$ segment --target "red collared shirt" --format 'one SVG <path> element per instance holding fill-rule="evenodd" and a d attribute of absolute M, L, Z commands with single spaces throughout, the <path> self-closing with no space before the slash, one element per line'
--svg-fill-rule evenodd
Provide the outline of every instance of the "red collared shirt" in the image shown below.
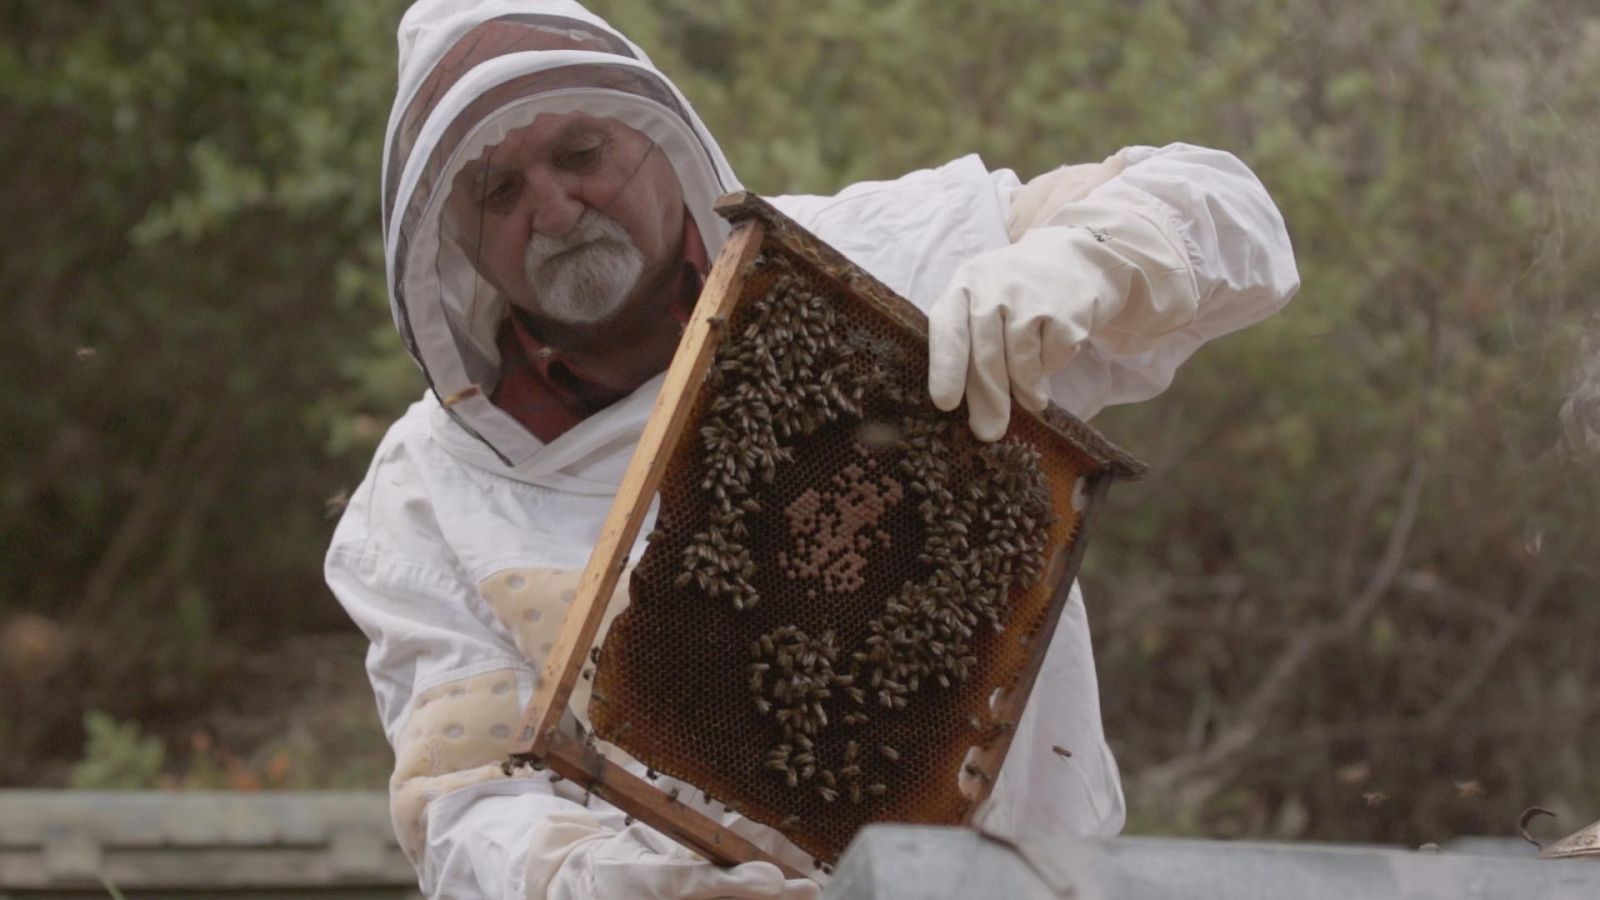
<path fill-rule="evenodd" d="M 542 441 L 549 443 L 581 421 L 628 395 L 632 391 L 610 387 L 591 381 L 554 350 L 543 345 L 514 312 L 505 318 L 496 337 L 501 357 L 500 379 L 490 399 Z M 709 266 L 708 255 L 691 215 L 685 212 L 684 256 L 676 277 L 666 290 L 672 292 L 671 313 L 679 323 L 687 323 L 702 286 L 705 273 Z"/>

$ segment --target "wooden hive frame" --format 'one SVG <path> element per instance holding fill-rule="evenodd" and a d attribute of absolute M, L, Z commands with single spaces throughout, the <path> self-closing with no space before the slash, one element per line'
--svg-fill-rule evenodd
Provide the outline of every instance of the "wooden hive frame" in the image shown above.
<path fill-rule="evenodd" d="M 614 501 L 523 720 L 512 757 L 545 766 L 716 863 L 726 865 L 758 860 L 776 863 L 791 878 L 802 874 L 606 757 L 586 740 L 568 705 L 640 530 L 672 457 L 755 260 L 765 245 L 780 248 L 852 297 L 874 305 L 904 331 L 926 342 L 927 322 L 922 312 L 752 193 L 739 192 L 720 199 L 715 210 L 735 225 L 701 294 Z M 1065 412 L 1051 405 L 1037 419 L 1070 442 L 1095 466 L 1085 477 L 1078 535 L 1068 553 L 1058 554 L 1046 576 L 1055 587 L 1040 633 L 1052 635 L 1076 575 L 1092 520 L 1113 479 L 1141 477 L 1144 465 Z M 1014 684 L 994 702 L 997 721 L 1019 721 L 1050 642 L 1042 639 L 1030 643 L 1027 662 Z M 1002 730 L 980 742 L 975 764 L 996 778 L 1011 744 L 1012 731 Z M 972 810 L 978 809 L 992 786 L 992 777 L 977 785 Z M 1033 416 L 1019 409 L 1016 416 Z"/>

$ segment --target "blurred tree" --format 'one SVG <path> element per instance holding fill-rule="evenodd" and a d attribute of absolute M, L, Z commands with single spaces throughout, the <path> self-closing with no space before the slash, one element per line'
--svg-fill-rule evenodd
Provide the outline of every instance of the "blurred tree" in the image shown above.
<path fill-rule="evenodd" d="M 762 192 L 823 192 L 974 152 L 1027 178 L 1057 164 L 1098 159 L 1126 144 L 1189 141 L 1234 150 L 1262 176 L 1291 224 L 1306 288 L 1285 314 L 1203 351 L 1159 400 L 1103 414 L 1099 426 L 1156 465 L 1148 483 L 1119 487 L 1087 565 L 1106 714 L 1140 830 L 1420 841 L 1509 828 L 1527 803 L 1600 809 L 1596 582 L 1600 487 L 1586 414 L 1600 390 L 1593 362 L 1600 233 L 1600 14 L 1589 0 L 1425 0 L 1397 5 L 1228 0 L 918 2 L 605 0 L 594 5 L 649 50 L 696 104 L 748 186 Z M 38 0 L 0 7 L 0 214 L 12 225 L 0 287 L 13 314 L 0 367 L 11 388 L 0 397 L 0 617 L 30 611 L 71 625 L 65 637 L 28 618 L 29 630 L 94 661 L 18 683 L 0 702 L 10 779 L 77 730 L 84 704 L 134 718 L 199 700 L 241 641 L 341 622 L 319 579 L 325 503 L 355 482 L 388 418 L 421 389 L 386 319 L 376 208 L 378 147 L 393 88 L 393 28 L 401 3 L 152 2 L 127 10 Z"/>
<path fill-rule="evenodd" d="M 71 624 L 80 654 L 72 691 L 7 691 L 0 705 L 14 724 L 0 778 L 15 777 L 32 749 L 70 738 L 83 706 L 147 715 L 204 697 L 229 644 L 341 623 L 319 580 L 318 549 L 327 532 L 323 500 L 358 477 L 361 453 L 336 459 L 369 407 L 389 414 L 416 385 L 385 345 L 381 364 L 367 355 L 382 308 L 382 265 L 373 202 L 378 147 L 392 79 L 391 35 L 398 4 L 171 3 L 139 5 L 12 3 L 0 8 L 0 220 L 9 223 L 0 286 L 8 316 L 0 367 L 7 389 L 0 393 L 0 610 L 32 610 Z"/>

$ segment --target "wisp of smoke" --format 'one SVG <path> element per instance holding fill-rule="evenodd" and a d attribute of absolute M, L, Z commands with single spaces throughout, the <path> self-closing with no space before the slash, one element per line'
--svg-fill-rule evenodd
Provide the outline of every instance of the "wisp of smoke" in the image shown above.
<path fill-rule="evenodd" d="M 1565 445 L 1569 453 L 1575 456 L 1600 452 L 1600 334 L 1583 341 L 1572 379 L 1572 388 L 1559 413 Z"/>

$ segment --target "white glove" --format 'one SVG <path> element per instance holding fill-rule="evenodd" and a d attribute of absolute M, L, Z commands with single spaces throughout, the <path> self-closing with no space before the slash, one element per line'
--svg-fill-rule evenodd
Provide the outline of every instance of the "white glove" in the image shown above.
<path fill-rule="evenodd" d="M 930 308 L 929 386 L 932 400 L 941 410 L 954 410 L 966 394 L 971 428 L 980 440 L 993 441 L 1003 436 L 1009 420 L 1011 395 L 1028 411 L 1041 411 L 1050 399 L 1047 379 L 1068 365 L 1088 340 L 1119 353 L 1139 353 L 1194 320 L 1199 294 L 1183 246 L 1162 207 L 1139 190 L 1112 182 L 1080 201 L 1064 207 L 1011 245 L 976 256 L 959 268 L 949 288 Z"/>
<path fill-rule="evenodd" d="M 549 884 L 546 896 L 552 900 L 594 900 L 598 898 L 629 898 L 633 900 L 710 900 L 714 898 L 737 898 L 741 900 L 819 900 L 821 888 L 809 879 L 786 880 L 778 867 L 767 862 L 752 862 L 721 869 L 653 830 L 637 824 L 607 838 L 592 841 L 571 852 Z"/>

